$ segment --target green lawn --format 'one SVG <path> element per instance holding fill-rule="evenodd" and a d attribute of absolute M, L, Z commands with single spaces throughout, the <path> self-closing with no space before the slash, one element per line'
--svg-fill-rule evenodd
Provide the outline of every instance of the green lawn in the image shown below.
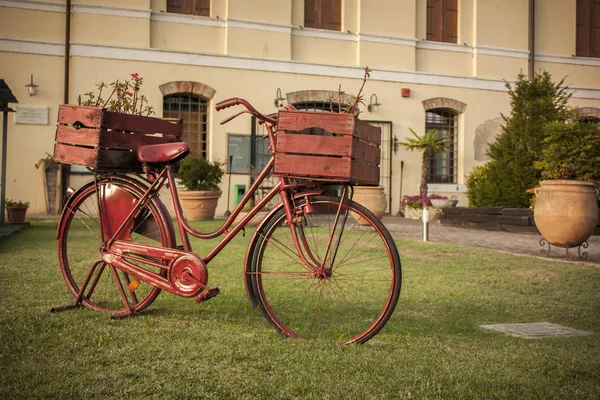
<path fill-rule="evenodd" d="M 107 314 L 81 309 L 52 314 L 49 308 L 73 301 L 58 268 L 54 222 L 35 222 L 32 226 L 0 241 L 0 399 L 51 398 L 70 399 L 81 398 L 203 398 L 226 399 L 255 398 L 361 399 L 434 398 L 540 398 L 600 398 L 600 269 L 577 263 L 563 263 L 454 246 L 398 240 L 404 275 L 402 292 L 396 313 L 382 331 L 367 344 L 344 346 L 327 341 L 286 339 L 278 335 L 259 312 L 248 307 L 243 284 L 242 266 L 249 235 L 239 237 L 209 265 L 209 283 L 220 287 L 222 295 L 202 304 L 163 292 L 151 307 L 152 311 L 128 319 L 112 321 Z M 480 324 L 547 321 L 594 333 L 586 337 L 531 340 L 507 336 L 478 328 Z M 195 250 L 202 255 L 208 247 L 194 240 Z"/>

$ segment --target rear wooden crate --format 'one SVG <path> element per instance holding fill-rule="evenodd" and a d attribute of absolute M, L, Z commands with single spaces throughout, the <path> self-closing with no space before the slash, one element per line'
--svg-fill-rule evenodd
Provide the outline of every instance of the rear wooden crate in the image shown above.
<path fill-rule="evenodd" d="M 138 146 L 142 145 L 167 143 L 181 140 L 183 129 L 181 122 L 176 123 L 159 118 L 111 112 L 101 108 L 66 104 L 59 107 L 58 122 L 55 140 L 54 157 L 55 161 L 66 164 L 80 165 L 102 171 L 133 171 L 140 170 L 141 166 L 137 159 L 136 151 Z"/>
<path fill-rule="evenodd" d="M 365 185 L 378 185 L 380 174 L 379 169 L 380 157 L 381 129 L 358 119 L 352 115 L 335 113 L 288 110 L 280 110 L 278 114 L 274 175 L 279 176 L 338 182 L 344 182 Z M 322 134 L 320 130 L 327 131 Z"/>

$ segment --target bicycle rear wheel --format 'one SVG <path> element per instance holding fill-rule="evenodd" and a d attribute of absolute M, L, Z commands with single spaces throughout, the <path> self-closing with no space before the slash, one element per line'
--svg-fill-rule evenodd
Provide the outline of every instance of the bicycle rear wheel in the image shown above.
<path fill-rule="evenodd" d="M 85 285 L 84 295 L 81 302 L 90 309 L 115 313 L 126 313 L 127 309 L 119 287 L 121 287 L 131 310 L 136 312 L 142 310 L 152 303 L 160 293 L 159 289 L 143 282 L 136 281 L 133 277 L 102 261 L 100 250 L 111 236 L 111 232 L 101 233 L 100 218 L 110 218 L 112 229 L 118 228 L 143 195 L 143 188 L 139 182 L 115 175 L 90 182 L 76 192 L 67 204 L 59 222 L 58 253 L 62 275 L 71 293 L 77 298 L 81 288 Z M 157 198 L 152 198 L 137 217 L 129 224 L 119 239 L 144 243 L 173 248 L 176 244 L 172 223 L 164 206 Z M 151 271 L 166 277 L 166 268 L 150 267 Z M 89 275 L 88 284 L 84 284 Z M 99 200 L 104 207 L 99 207 Z"/>
<path fill-rule="evenodd" d="M 306 258 L 318 266 L 326 256 L 324 274 L 318 274 L 308 268 L 301 259 L 295 247 L 283 207 L 258 229 L 251 267 L 249 271 L 253 294 L 269 322 L 283 335 L 293 337 L 335 339 L 345 343 L 364 343 L 375 335 L 391 317 L 399 297 L 401 285 L 401 264 L 396 245 L 384 225 L 366 208 L 350 200 L 344 200 L 339 220 L 335 224 L 335 216 L 339 206 L 339 198 L 309 197 L 310 207 L 306 207 L 306 199 L 299 200 L 297 209 L 310 210 L 294 227 L 304 242 Z M 334 235 L 331 248 L 326 251 L 330 235 Z M 355 219 L 362 218 L 361 224 L 355 223 Z"/>

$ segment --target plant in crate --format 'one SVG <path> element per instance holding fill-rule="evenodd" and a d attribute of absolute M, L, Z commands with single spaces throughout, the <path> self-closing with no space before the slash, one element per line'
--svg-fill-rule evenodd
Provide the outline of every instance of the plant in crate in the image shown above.
<path fill-rule="evenodd" d="M 18 224 L 19 223 L 21 224 L 25 222 L 26 213 L 30 203 L 19 200 L 16 201 L 11 199 L 5 199 L 5 207 L 7 211 L 8 219 L 10 223 Z"/>
<path fill-rule="evenodd" d="M 222 192 L 219 188 L 224 172 L 223 168 L 223 164 L 217 161 L 208 161 L 201 157 L 189 156 L 181 162 L 176 176 L 179 180 L 186 190 L 179 193 L 179 197 L 187 220 L 204 220 L 213 219 Z"/>

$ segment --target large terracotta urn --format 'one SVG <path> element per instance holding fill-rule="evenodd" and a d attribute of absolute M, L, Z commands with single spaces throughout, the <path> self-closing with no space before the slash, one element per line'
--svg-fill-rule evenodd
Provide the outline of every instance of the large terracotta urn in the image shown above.
<path fill-rule="evenodd" d="M 180 201 L 184 211 L 185 218 L 190 221 L 207 220 L 214 219 L 215 213 L 219 199 L 223 191 L 218 190 L 216 191 L 180 191 L 179 194 Z"/>
<path fill-rule="evenodd" d="M 385 213 L 387 206 L 387 200 L 385 194 L 384 187 L 378 186 L 374 187 L 366 186 L 356 186 L 354 189 L 354 193 L 353 200 L 369 209 L 379 219 L 381 219 Z M 353 218 L 360 224 L 369 224 L 361 218 L 357 218 L 353 213 Z"/>
<path fill-rule="evenodd" d="M 541 234 L 550 244 L 560 247 L 576 247 L 586 241 L 594 231 L 599 219 L 597 200 L 597 192 L 595 184 L 590 182 L 574 180 L 548 180 L 540 182 L 540 188 L 536 190 L 536 199 L 534 213 L 534 219 L 537 227 Z"/>

